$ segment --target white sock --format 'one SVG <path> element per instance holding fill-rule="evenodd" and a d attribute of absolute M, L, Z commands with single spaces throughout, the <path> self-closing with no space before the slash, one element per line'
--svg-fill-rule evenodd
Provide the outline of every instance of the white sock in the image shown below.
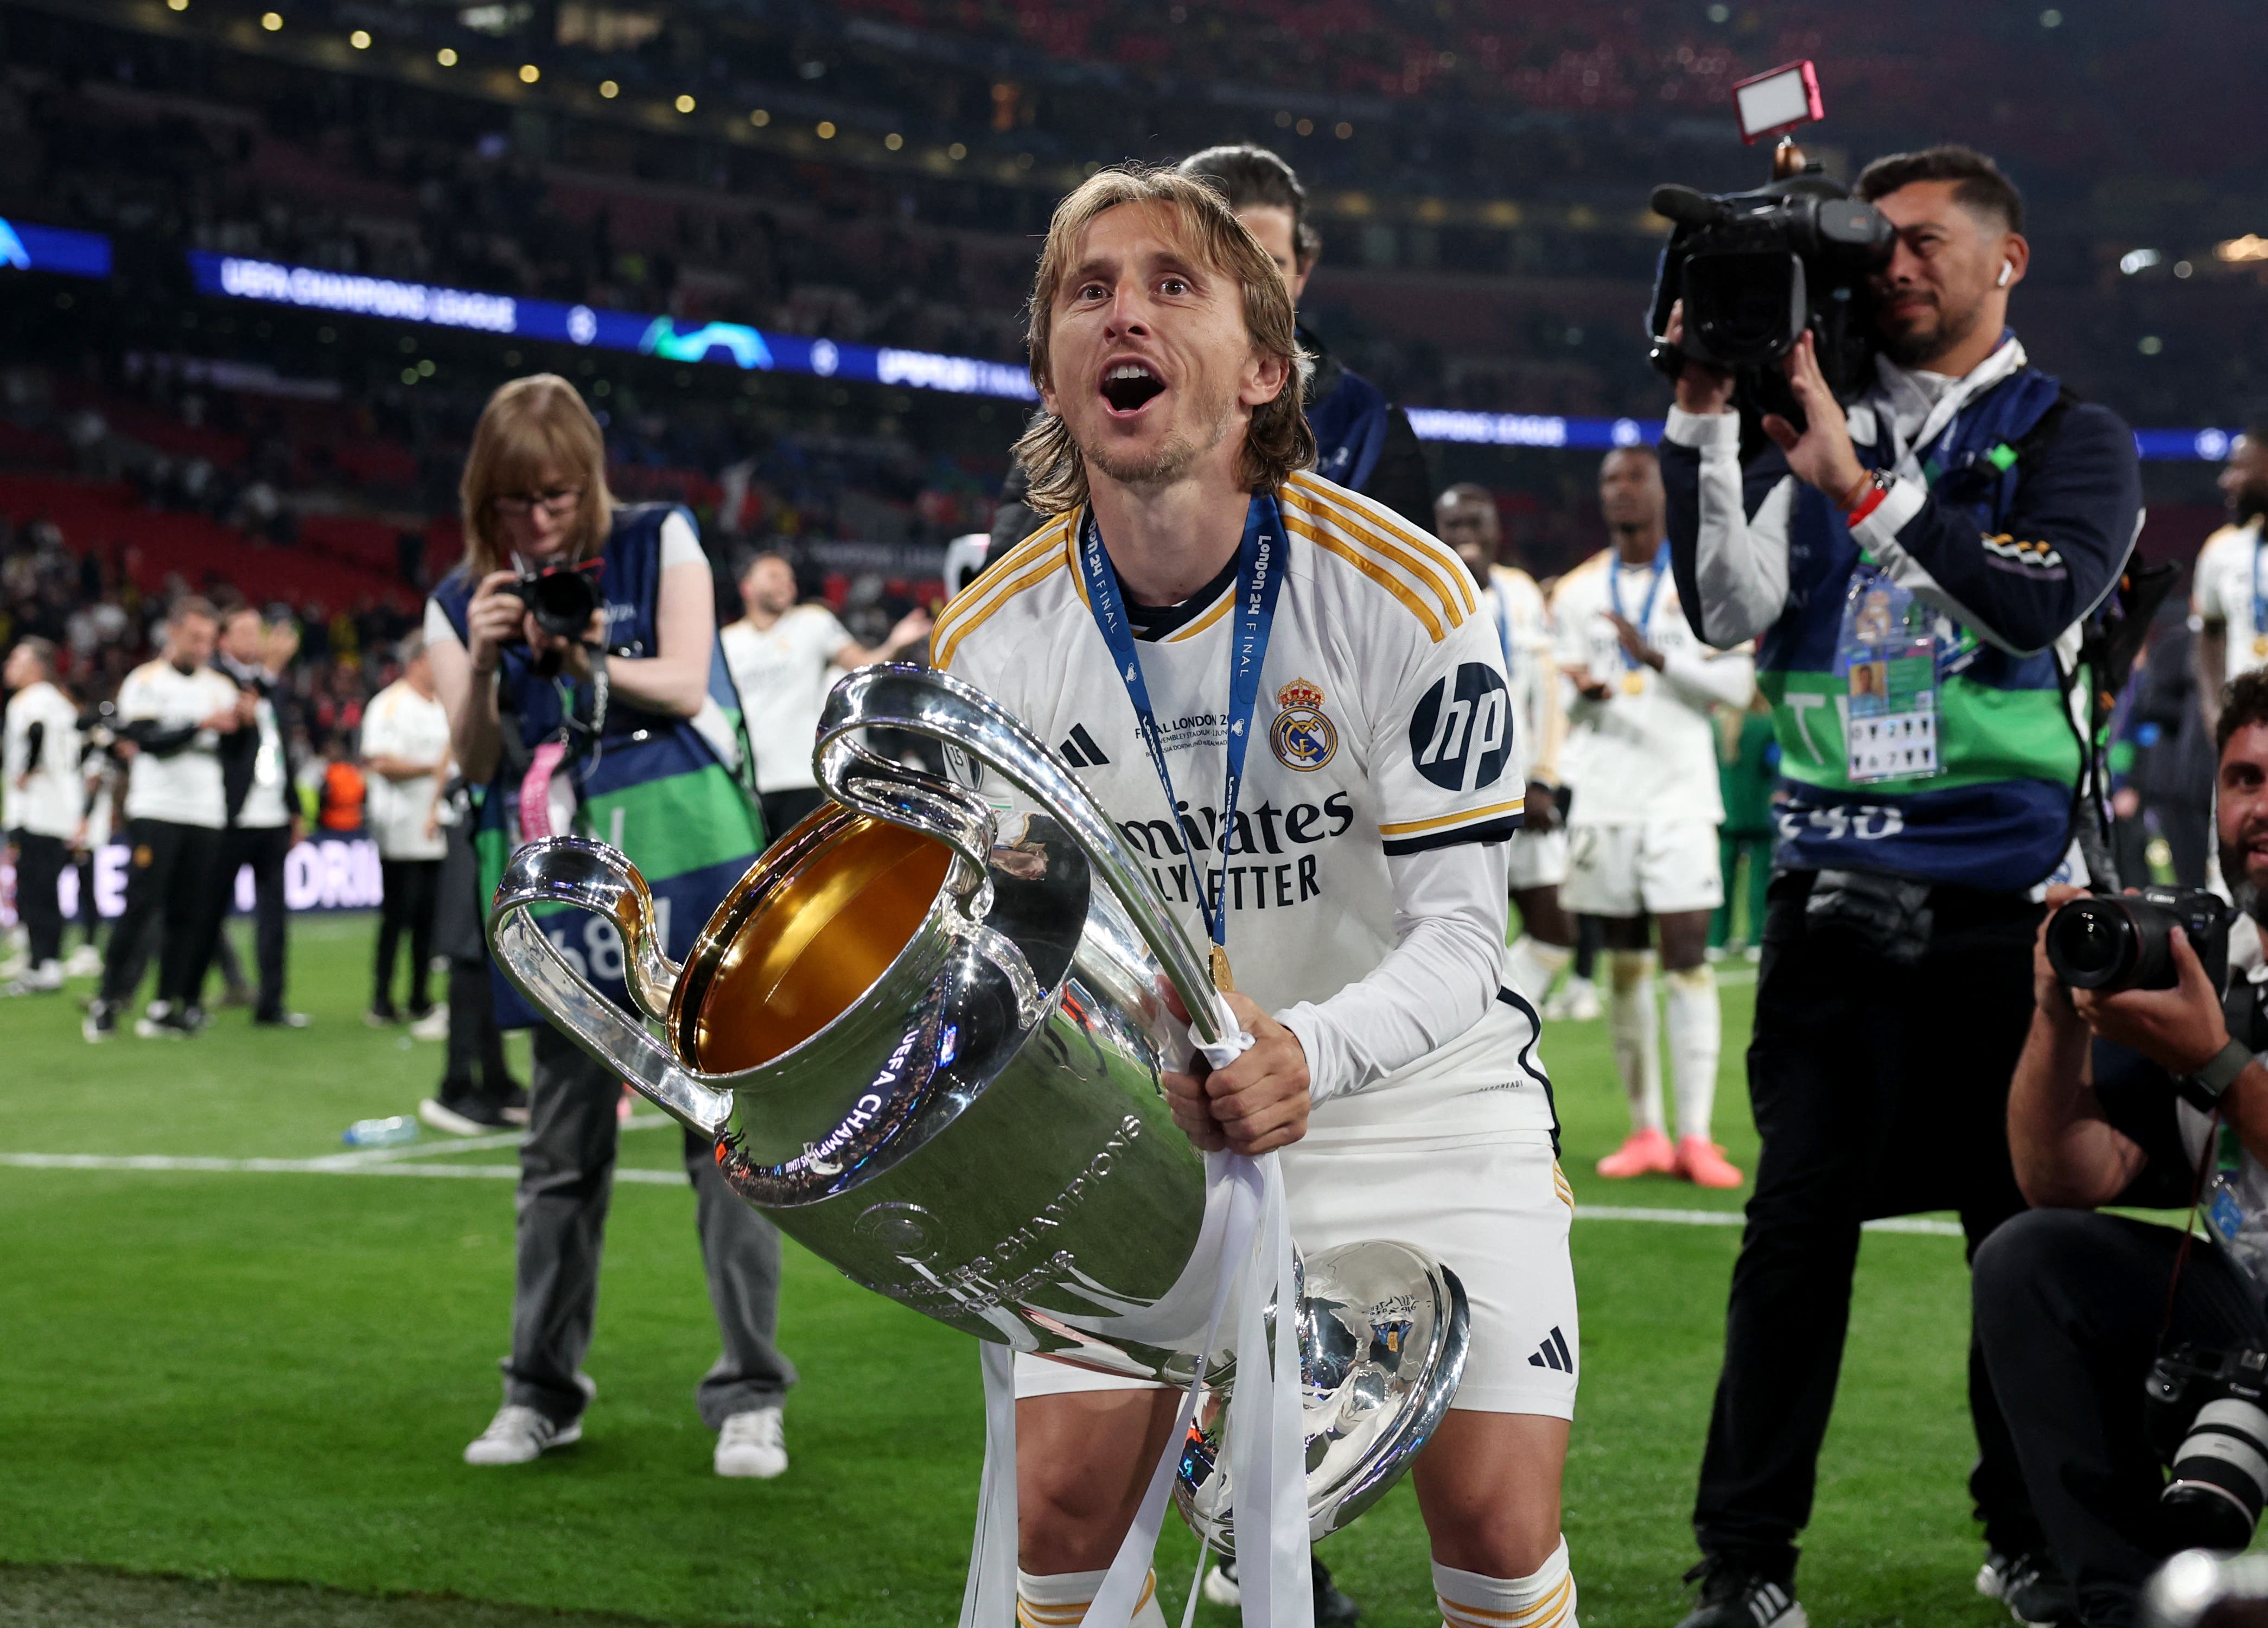
<path fill-rule="evenodd" d="M 1659 1016 L 1654 998 L 1653 951 L 1611 951 L 1607 953 L 1609 977 L 1608 1022 L 1616 1062 L 1631 1108 L 1633 1130 L 1664 1130 L 1660 1064 L 1658 1042 Z"/>
<path fill-rule="evenodd" d="M 1084 1622 L 1087 1610 L 1108 1575 L 1107 1570 L 1041 1575 L 1030 1574 L 1019 1568 L 1017 1613 L 1019 1628 L 1071 1628 Z M 1130 1620 L 1130 1628 L 1167 1628 L 1157 1596 L 1154 1570 L 1147 1577 L 1138 1605 Z"/>
<path fill-rule="evenodd" d="M 1512 946 L 1506 954 L 1506 966 L 1515 990 L 1534 1004 L 1542 1003 L 1554 978 L 1572 958 L 1572 947 L 1550 945 L 1525 932 Z"/>
<path fill-rule="evenodd" d="M 1577 1590 L 1572 1576 L 1567 1546 L 1564 1537 L 1538 1571 L 1525 1578 L 1506 1580 L 1454 1569 L 1435 1562 L 1432 1567 L 1435 1590 L 1445 1628 L 1577 1628 Z"/>
<path fill-rule="evenodd" d="M 1709 1138 L 1722 1032 L 1721 1011 L 1712 968 L 1705 962 L 1697 967 L 1667 973 L 1667 1028 L 1679 1137 Z"/>

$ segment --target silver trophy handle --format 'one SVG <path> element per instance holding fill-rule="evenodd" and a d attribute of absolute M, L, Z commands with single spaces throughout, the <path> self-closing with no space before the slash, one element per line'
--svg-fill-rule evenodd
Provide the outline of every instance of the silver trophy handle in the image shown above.
<path fill-rule="evenodd" d="M 873 815 L 939 836 L 983 870 L 993 829 L 990 807 L 979 793 L 917 769 L 886 762 L 857 742 L 854 732 L 870 727 L 924 735 L 1002 775 L 1060 822 L 1125 910 L 1178 993 L 1201 1042 L 1212 1045 L 1233 1038 L 1240 1027 L 1213 984 L 1205 961 L 1163 905 L 1122 835 L 1086 788 L 1019 720 L 976 687 L 935 669 L 897 663 L 861 667 L 840 681 L 826 699 L 814 767 L 836 799 Z"/>
<path fill-rule="evenodd" d="M 732 1092 L 683 1067 L 644 1028 L 593 988 L 550 941 L 529 912 L 535 904 L 564 904 L 611 920 L 623 942 L 626 979 L 632 998 L 649 1017 L 663 1022 L 680 969 L 662 954 L 655 927 L 652 895 L 643 878 L 615 851 L 588 839 L 561 836 L 524 844 L 512 855 L 490 912 L 488 934 L 497 961 L 517 987 L 561 1029 L 622 1072 L 630 1084 L 688 1127 L 714 1140 L 730 1123 L 734 1101 Z"/>

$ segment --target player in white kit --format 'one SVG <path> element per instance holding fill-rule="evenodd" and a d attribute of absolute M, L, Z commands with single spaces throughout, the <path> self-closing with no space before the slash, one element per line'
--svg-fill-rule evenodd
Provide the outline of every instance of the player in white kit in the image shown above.
<path fill-rule="evenodd" d="M 1521 932 L 1507 955 L 1511 982 L 1541 1008 L 1557 976 L 1573 956 L 1572 925 L 1559 904 L 1559 886 L 1565 877 L 1567 837 L 1557 812 L 1556 758 L 1565 727 L 1561 676 L 1548 605 L 1531 575 L 1505 560 L 1502 521 L 1491 493 L 1477 484 L 1460 483 L 1442 491 L 1435 504 L 1436 534 L 1454 549 L 1481 589 L 1481 614 L 1496 631 L 1505 664 L 1518 739 L 1527 759 L 1524 823 L 1509 845 L 1508 878 L 1513 901 L 1520 910 Z"/>
<path fill-rule="evenodd" d="M 933 661 L 992 694 L 1062 753 L 1145 858 L 1167 903 L 1235 961 L 1233 1013 L 1257 1043 L 1226 1070 L 1166 1078 L 1177 1120 L 1202 1146 L 1284 1152 L 1293 1236 L 1308 1249 L 1366 1237 L 1397 1237 L 1434 1252 L 1462 1277 L 1472 1307 L 1471 1351 L 1457 1399 L 1413 1470 L 1444 1619 L 1462 1628 L 1571 1628 L 1575 1593 L 1559 1529 L 1559 1490 L 1580 1347 L 1566 1236 L 1572 1207 L 1553 1157 L 1553 1114 L 1531 1006 L 1503 983 L 1506 843 L 1522 809 L 1523 777 L 1497 639 L 1454 554 L 1379 505 L 1310 475 L 1289 294 L 1264 253 L 1211 189 L 1176 175 L 1107 170 L 1058 207 L 1031 302 L 1033 373 L 1047 410 L 1020 445 L 1036 508 L 1054 517 L 946 608 L 931 643 Z M 1052 1627 L 1083 1621 L 1172 1422 L 1173 1393 L 1042 1359 L 1018 1359 L 1020 1619 Z M 1162 1624 L 1152 1590 L 1134 1620 Z"/>
<path fill-rule="evenodd" d="M 1652 449 L 1638 446 L 1609 453 L 1600 468 L 1600 505 L 1615 543 L 1560 579 L 1551 605 L 1563 664 L 1576 689 L 1561 762 L 1573 792 L 1564 902 L 1568 910 L 1604 917 L 1609 961 L 1609 1033 L 1633 1118 L 1631 1137 L 1597 1167 L 1603 1176 L 1676 1173 L 1706 1187 L 1737 1187 L 1742 1178 L 1710 1134 L 1722 1020 L 1705 943 L 1711 915 L 1723 900 L 1717 829 L 1724 820 L 1711 713 L 1716 706 L 1746 707 L 1754 691 L 1753 661 L 1746 652 L 1719 652 L 1700 645 L 1689 629 L 1671 577 L 1659 463 Z M 1660 935 L 1678 1135 L 1673 1146 L 1664 1128 L 1649 917 Z"/>
<path fill-rule="evenodd" d="M 752 748 L 767 841 L 774 841 L 823 801 L 812 765 L 813 744 L 834 667 L 848 668 L 892 660 L 923 639 L 930 630 L 930 617 L 918 607 L 901 620 L 878 648 L 860 647 L 824 603 L 798 604 L 794 569 L 784 555 L 769 551 L 756 555 L 743 570 L 740 587 L 746 615 L 719 630 L 719 644 L 744 708 L 744 720 Z"/>
<path fill-rule="evenodd" d="M 2207 730 L 2213 726 L 2222 686 L 2243 672 L 2268 664 L 2268 423 L 2235 438 L 2219 478 L 2229 520 L 2208 537 L 2200 549 L 2192 571 L 2191 616 L 2196 635 L 2195 663 Z"/>

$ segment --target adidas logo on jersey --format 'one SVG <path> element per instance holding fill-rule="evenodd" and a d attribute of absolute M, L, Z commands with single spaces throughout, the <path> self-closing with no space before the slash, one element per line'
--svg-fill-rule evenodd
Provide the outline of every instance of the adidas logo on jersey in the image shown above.
<path fill-rule="evenodd" d="M 1561 1330 L 1555 1325 L 1538 1350 L 1528 1359 L 1528 1365 L 1571 1374 L 1575 1373 L 1575 1364 Z"/>
<path fill-rule="evenodd" d="M 1074 724 L 1068 736 L 1057 748 L 1059 755 L 1066 763 L 1074 768 L 1084 768 L 1107 765 L 1110 760 L 1081 724 Z"/>

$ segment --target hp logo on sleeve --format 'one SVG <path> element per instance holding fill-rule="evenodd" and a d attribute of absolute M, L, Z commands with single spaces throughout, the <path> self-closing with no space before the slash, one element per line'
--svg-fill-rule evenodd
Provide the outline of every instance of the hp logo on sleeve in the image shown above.
<path fill-rule="evenodd" d="M 1513 746 L 1510 699 L 1503 676 L 1484 663 L 1462 663 L 1454 676 L 1439 681 L 1417 705 L 1408 733 L 1413 761 L 1418 771 L 1434 785 L 1459 793 L 1494 784 L 1504 772 Z"/>

